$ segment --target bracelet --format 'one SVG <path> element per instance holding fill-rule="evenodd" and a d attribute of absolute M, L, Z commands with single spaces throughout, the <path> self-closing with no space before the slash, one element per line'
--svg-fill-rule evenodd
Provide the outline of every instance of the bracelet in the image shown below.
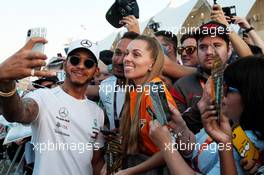
<path fill-rule="evenodd" d="M 16 92 L 16 87 L 15 85 L 14 89 L 9 92 L 4 92 L 0 91 L 0 97 L 9 97 L 13 96 Z"/>
<path fill-rule="evenodd" d="M 183 136 L 183 133 L 189 128 L 183 128 L 185 129 L 181 129 L 183 130 L 177 133 L 173 132 L 173 135 L 172 136 L 176 139 Z"/>
<path fill-rule="evenodd" d="M 254 27 L 251 26 L 250 28 L 246 29 L 245 28 L 245 33 L 248 33 L 252 30 L 254 30 Z"/>

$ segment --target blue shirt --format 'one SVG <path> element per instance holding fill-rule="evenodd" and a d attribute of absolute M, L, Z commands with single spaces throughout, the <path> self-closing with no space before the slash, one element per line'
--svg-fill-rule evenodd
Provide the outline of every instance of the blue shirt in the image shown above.
<path fill-rule="evenodd" d="M 198 167 L 200 171 L 204 174 L 212 175 L 216 175 L 220 174 L 220 159 L 219 159 L 217 143 L 216 142 L 212 142 L 208 147 L 208 148 L 203 150 L 198 157 Z M 192 161 L 194 164 L 194 158 L 198 155 L 199 147 L 198 145 L 202 145 L 206 140 L 209 136 L 208 135 L 204 129 L 201 129 L 200 132 L 195 135 L 196 139 L 196 145 L 197 145 L 192 154 Z M 252 131 L 246 130 L 246 134 L 253 143 L 259 150 L 263 150 L 264 148 L 264 140 L 259 140 L 256 136 Z M 237 151 L 234 149 L 233 153 L 237 169 L 238 174 L 240 175 L 244 175 L 245 173 L 243 169 L 240 165 L 240 162 L 241 158 Z"/>

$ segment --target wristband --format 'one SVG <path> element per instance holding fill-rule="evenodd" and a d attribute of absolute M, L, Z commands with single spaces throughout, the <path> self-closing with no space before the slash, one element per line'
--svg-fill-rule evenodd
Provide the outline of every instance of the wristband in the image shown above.
<path fill-rule="evenodd" d="M 248 33 L 252 30 L 254 30 L 254 27 L 251 26 L 250 28 L 246 29 L 245 28 L 245 33 Z"/>
<path fill-rule="evenodd" d="M 0 91 L 0 97 L 9 97 L 13 96 L 16 92 L 16 87 L 15 85 L 14 89 L 8 92 L 4 92 Z"/>

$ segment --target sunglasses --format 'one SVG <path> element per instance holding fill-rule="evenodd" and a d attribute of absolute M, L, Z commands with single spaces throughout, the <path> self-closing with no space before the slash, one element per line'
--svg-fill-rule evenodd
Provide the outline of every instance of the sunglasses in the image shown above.
<path fill-rule="evenodd" d="M 76 66 L 80 64 L 81 60 L 78 56 L 70 56 L 69 58 L 69 62 L 74 66 Z M 88 59 L 84 61 L 84 66 L 88 69 L 92 68 L 96 64 L 95 61 L 92 60 L 92 59 Z"/>
<path fill-rule="evenodd" d="M 188 54 L 189 55 L 194 53 L 196 49 L 196 47 L 194 46 L 188 46 L 186 47 L 179 47 L 178 50 L 178 54 L 181 55 L 182 55 L 185 50 L 187 55 Z"/>
<path fill-rule="evenodd" d="M 239 90 L 235 88 L 231 87 L 227 85 L 224 85 L 223 92 L 223 94 L 226 98 L 227 96 L 227 94 L 230 93 L 239 93 Z"/>

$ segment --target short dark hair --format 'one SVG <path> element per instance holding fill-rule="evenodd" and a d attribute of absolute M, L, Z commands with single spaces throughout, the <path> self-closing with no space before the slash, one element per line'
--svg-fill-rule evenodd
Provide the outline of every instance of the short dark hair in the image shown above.
<path fill-rule="evenodd" d="M 184 41 L 189 38 L 192 38 L 196 40 L 195 36 L 193 35 L 195 34 L 189 33 L 185 33 L 187 34 L 183 34 L 180 40 L 180 42 L 182 45 Z"/>
<path fill-rule="evenodd" d="M 204 24 L 202 24 L 195 32 L 194 30 L 196 40 L 198 45 L 198 42 L 202 40 L 206 37 L 213 37 L 217 36 L 223 39 L 227 44 L 228 47 L 230 40 L 228 33 L 229 32 L 230 32 L 227 26 L 223 24 L 213 20 L 212 20 Z"/>
<path fill-rule="evenodd" d="M 260 133 L 263 140 L 264 138 L 264 129 L 262 120 L 263 116 L 264 93 L 263 89 L 264 89 L 264 56 L 250 56 L 245 58 L 238 60 L 231 64 L 225 69 L 224 74 L 224 79 L 226 84 L 230 86 L 238 89 L 241 96 L 242 97 L 243 109 L 242 115 L 240 117 L 240 124 L 244 130 L 251 130 L 256 133 L 256 131 Z"/>
<path fill-rule="evenodd" d="M 161 30 L 163 31 L 158 31 L 153 34 L 157 37 L 160 36 L 162 36 L 165 41 L 165 42 L 173 44 L 174 50 L 176 55 L 177 50 L 178 40 L 176 35 L 169 31 Z"/>
<path fill-rule="evenodd" d="M 126 34 L 125 32 L 121 38 L 122 39 L 129 39 L 133 40 L 137 38 L 139 36 L 140 36 L 138 33 L 134 32 L 126 32 Z"/>

